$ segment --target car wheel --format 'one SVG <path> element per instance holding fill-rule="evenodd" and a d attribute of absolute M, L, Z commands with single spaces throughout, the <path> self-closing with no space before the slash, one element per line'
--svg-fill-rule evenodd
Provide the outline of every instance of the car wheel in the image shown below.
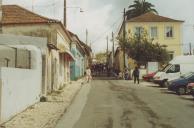
<path fill-rule="evenodd" d="M 163 87 L 168 87 L 168 81 L 166 79 L 163 83 Z"/>
<path fill-rule="evenodd" d="M 150 78 L 150 82 L 154 82 L 154 79 L 152 78 Z"/>
<path fill-rule="evenodd" d="M 167 81 L 165 79 L 160 85 L 159 83 L 160 87 L 166 87 Z"/>
<path fill-rule="evenodd" d="M 182 95 L 186 94 L 186 88 L 182 87 L 179 87 L 176 92 L 178 95 Z"/>

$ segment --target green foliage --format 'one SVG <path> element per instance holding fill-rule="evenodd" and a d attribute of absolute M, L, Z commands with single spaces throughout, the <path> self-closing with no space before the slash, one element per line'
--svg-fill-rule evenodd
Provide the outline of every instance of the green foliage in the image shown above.
<path fill-rule="evenodd" d="M 134 4 L 129 6 L 129 8 L 126 13 L 127 17 L 127 19 L 128 19 L 139 16 L 141 15 L 149 12 L 158 13 L 154 8 L 155 7 L 154 5 L 150 3 L 145 1 L 146 0 L 134 0 Z"/>
<path fill-rule="evenodd" d="M 97 62 L 104 63 L 106 62 L 107 57 L 107 53 L 105 52 L 100 52 L 102 53 L 98 53 L 97 52 L 96 57 Z"/>
<path fill-rule="evenodd" d="M 148 35 L 146 31 L 145 31 L 140 35 L 133 35 L 129 37 L 130 38 L 123 40 L 125 39 L 120 38 L 119 41 L 119 46 L 123 49 L 121 50 L 125 50 L 125 51 L 132 59 L 136 60 L 138 64 L 145 64 L 150 61 L 155 61 L 159 62 L 164 63 L 168 61 L 169 61 L 169 55 L 167 49 L 166 51 L 166 46 L 163 46 L 158 43 L 151 43 L 154 41 L 149 39 L 148 38 L 147 34 Z"/>

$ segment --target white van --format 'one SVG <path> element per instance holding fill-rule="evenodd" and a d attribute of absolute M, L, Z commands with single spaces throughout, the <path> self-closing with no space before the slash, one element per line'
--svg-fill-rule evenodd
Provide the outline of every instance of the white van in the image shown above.
<path fill-rule="evenodd" d="M 161 86 L 167 86 L 167 81 L 174 80 L 174 79 L 178 79 L 180 76 L 180 75 L 190 72 L 194 72 L 194 55 L 190 55 L 186 56 L 178 56 L 174 58 L 174 59 L 170 61 L 168 65 L 163 69 L 162 70 L 157 72 L 157 73 L 154 77 L 154 82 L 160 85 Z"/>

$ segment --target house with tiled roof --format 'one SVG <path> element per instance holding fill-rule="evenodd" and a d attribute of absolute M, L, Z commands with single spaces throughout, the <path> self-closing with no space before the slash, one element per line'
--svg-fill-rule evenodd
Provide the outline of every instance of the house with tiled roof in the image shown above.
<path fill-rule="evenodd" d="M 129 19 L 126 20 L 126 24 L 125 29 L 128 37 L 137 34 L 142 34 L 145 32 L 146 32 L 149 39 L 154 41 L 152 42 L 154 43 L 158 43 L 166 47 L 172 60 L 174 57 L 182 54 L 182 46 L 183 40 L 182 25 L 184 21 L 180 20 L 178 20 L 162 16 L 159 15 L 154 13 L 149 12 L 141 15 L 140 16 Z M 121 36 L 123 35 L 123 24 L 118 35 Z"/>
<path fill-rule="evenodd" d="M 84 76 L 84 72 L 86 71 L 85 66 L 85 59 L 84 59 L 87 55 L 86 56 L 86 52 L 84 48 L 81 44 L 80 42 L 81 42 L 78 36 L 72 32 L 70 30 L 69 33 L 71 37 L 72 40 L 71 45 L 71 51 L 75 58 L 75 61 L 72 61 L 71 64 L 70 68 L 71 80 L 76 80 Z"/>
<path fill-rule="evenodd" d="M 70 62 L 74 60 L 75 59 L 70 50 L 71 38 L 68 32 L 61 22 L 57 20 L 48 18 L 35 13 L 17 5 L 3 5 L 2 8 L 3 13 L 2 14 L 2 33 L 7 34 L 20 35 L 36 37 L 45 37 L 47 40 L 47 45 L 48 47 L 46 56 L 43 56 L 43 82 L 45 86 L 43 89 L 46 88 L 47 93 L 52 91 L 57 90 L 61 87 L 70 82 Z"/>
<path fill-rule="evenodd" d="M 91 46 L 89 46 L 85 43 L 79 39 L 79 37 L 75 34 L 69 31 L 70 35 L 74 37 L 75 40 L 73 41 L 78 40 L 76 41 L 80 43 L 78 43 L 84 51 L 85 55 L 84 60 L 85 65 L 84 63 L 84 67 L 85 71 L 87 67 L 91 67 L 92 65 L 92 51 Z"/>

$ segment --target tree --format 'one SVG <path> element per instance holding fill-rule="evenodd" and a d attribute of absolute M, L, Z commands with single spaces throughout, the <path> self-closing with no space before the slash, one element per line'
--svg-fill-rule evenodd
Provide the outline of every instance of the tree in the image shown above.
<path fill-rule="evenodd" d="M 97 62 L 102 63 L 106 63 L 107 59 L 107 53 L 105 52 L 101 52 L 96 54 L 96 58 Z"/>
<path fill-rule="evenodd" d="M 127 19 L 128 19 L 139 16 L 146 13 L 151 12 L 158 14 L 156 13 L 158 13 L 154 8 L 155 6 L 154 5 L 150 3 L 145 1 L 146 0 L 134 0 L 134 4 L 129 6 L 129 8 L 126 13 Z"/>
<path fill-rule="evenodd" d="M 167 51 L 165 47 L 157 43 L 152 43 L 153 41 L 148 38 L 148 35 L 146 31 L 143 31 L 143 33 L 139 35 L 130 35 L 130 37 L 129 38 L 124 40 L 121 37 L 119 40 L 119 46 L 123 49 L 121 50 L 125 50 L 128 55 L 128 56 L 137 61 L 138 64 L 142 64 L 145 65 L 150 61 L 155 61 L 163 63 L 167 62 L 169 60 L 169 56 Z"/>

